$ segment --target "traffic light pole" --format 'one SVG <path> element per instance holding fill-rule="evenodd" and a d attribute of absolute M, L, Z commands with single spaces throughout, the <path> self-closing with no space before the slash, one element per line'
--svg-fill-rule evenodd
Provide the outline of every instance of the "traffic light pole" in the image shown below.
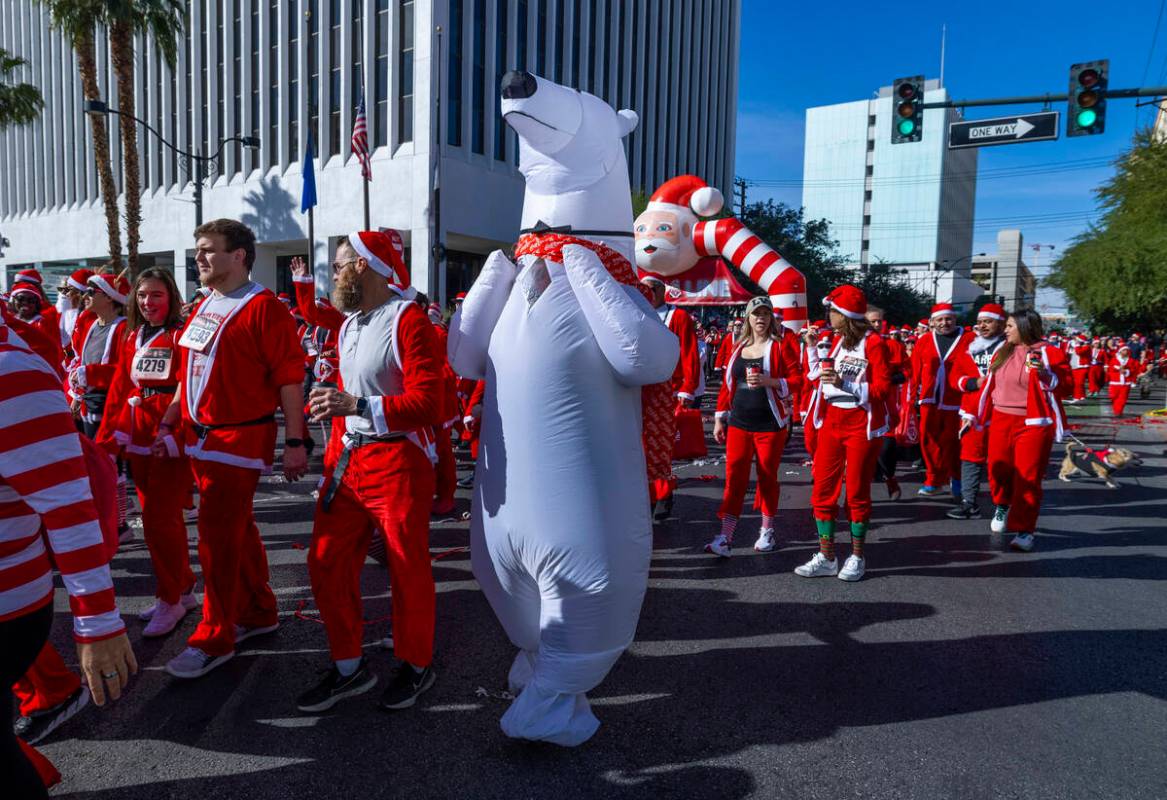
<path fill-rule="evenodd" d="M 939 108 L 956 108 L 1040 103 L 1047 104 L 1065 102 L 1070 98 L 1068 93 L 1049 93 L 1041 95 L 965 100 L 954 100 L 938 102 L 923 102 L 920 107 L 924 109 Z M 1107 100 L 1115 98 L 1131 98 L 1167 95 L 1167 87 L 1151 87 L 1132 89 L 1107 89 L 1104 96 Z"/>

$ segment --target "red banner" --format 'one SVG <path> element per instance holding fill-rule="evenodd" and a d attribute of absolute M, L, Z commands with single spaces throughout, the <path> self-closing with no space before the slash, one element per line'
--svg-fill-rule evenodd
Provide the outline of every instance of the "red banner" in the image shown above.
<path fill-rule="evenodd" d="M 711 256 L 700 259 L 694 267 L 682 274 L 668 278 L 670 285 L 666 291 L 666 302 L 673 305 L 684 306 L 729 306 L 746 304 L 753 296 L 738 282 L 720 257 Z"/>

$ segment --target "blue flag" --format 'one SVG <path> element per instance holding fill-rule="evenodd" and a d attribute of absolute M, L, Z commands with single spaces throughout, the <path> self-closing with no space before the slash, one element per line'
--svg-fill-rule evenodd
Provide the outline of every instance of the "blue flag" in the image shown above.
<path fill-rule="evenodd" d="M 309 132 L 302 168 L 302 179 L 301 212 L 304 213 L 317 204 L 316 187 L 313 162 L 314 156 L 314 147 L 311 133 Z"/>

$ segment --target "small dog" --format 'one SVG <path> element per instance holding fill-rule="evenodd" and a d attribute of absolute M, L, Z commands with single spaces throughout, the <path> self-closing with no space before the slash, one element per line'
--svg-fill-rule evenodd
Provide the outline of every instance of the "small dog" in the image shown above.
<path fill-rule="evenodd" d="M 1058 476 L 1061 481 L 1070 482 L 1074 475 L 1094 475 L 1104 480 L 1108 488 L 1118 488 L 1119 484 L 1112 478 L 1113 473 L 1122 468 L 1142 465 L 1142 460 L 1132 451 L 1125 448 L 1109 448 L 1104 451 L 1094 451 L 1077 442 L 1069 442 L 1066 446 L 1066 453 Z"/>

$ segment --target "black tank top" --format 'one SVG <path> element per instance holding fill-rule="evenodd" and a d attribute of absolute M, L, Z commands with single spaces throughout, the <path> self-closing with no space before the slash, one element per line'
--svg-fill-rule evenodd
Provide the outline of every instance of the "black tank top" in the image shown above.
<path fill-rule="evenodd" d="M 751 387 L 746 382 L 747 368 L 753 366 L 761 370 L 763 359 L 759 358 L 749 359 L 739 357 L 734 362 L 732 371 L 735 387 L 729 420 L 730 425 L 749 432 L 774 432 L 781 430 L 769 404 L 765 387 Z"/>

